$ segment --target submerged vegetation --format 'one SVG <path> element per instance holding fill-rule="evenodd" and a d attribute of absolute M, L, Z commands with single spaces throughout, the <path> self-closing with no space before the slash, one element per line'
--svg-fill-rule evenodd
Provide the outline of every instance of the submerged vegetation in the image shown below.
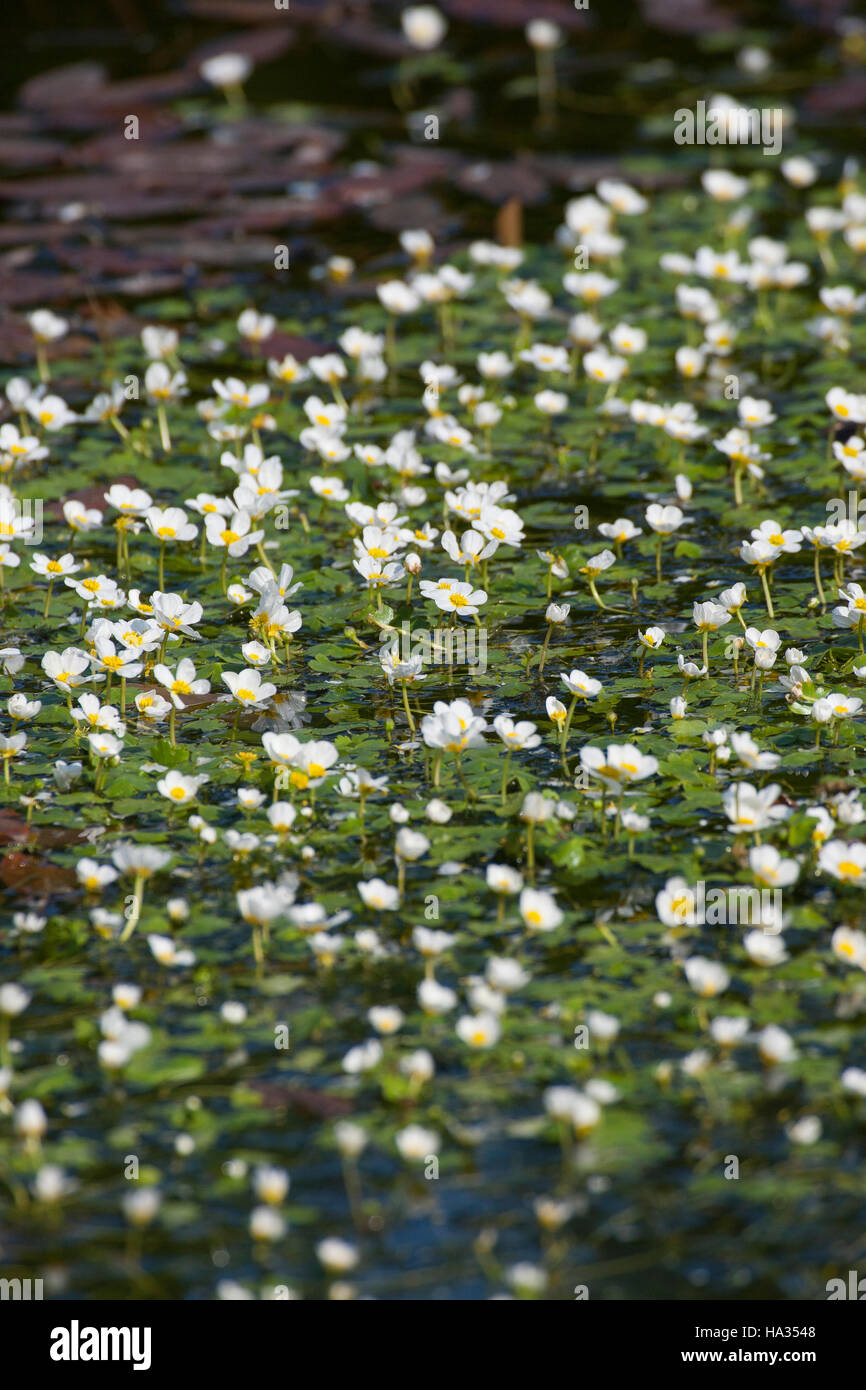
<path fill-rule="evenodd" d="M 409 226 L 367 267 L 335 249 L 285 313 L 264 287 L 231 282 L 139 303 L 133 330 L 73 355 L 74 312 L 29 310 L 27 360 L 5 376 L 0 448 L 3 928 L 0 997 L 0 1198 L 3 1272 L 45 1277 L 49 1296 L 99 1298 L 823 1297 L 826 1281 L 861 1257 L 866 1099 L 866 811 L 860 799 L 866 609 L 861 493 L 866 471 L 866 398 L 862 379 L 866 189 L 853 162 L 791 147 L 777 160 L 716 150 L 681 185 L 609 176 L 565 197 L 553 236 L 468 239 L 443 249 L 427 229 Z M 242 111 L 244 70 L 224 62 L 207 76 Z M 555 69 L 539 57 L 540 120 L 556 119 Z"/>

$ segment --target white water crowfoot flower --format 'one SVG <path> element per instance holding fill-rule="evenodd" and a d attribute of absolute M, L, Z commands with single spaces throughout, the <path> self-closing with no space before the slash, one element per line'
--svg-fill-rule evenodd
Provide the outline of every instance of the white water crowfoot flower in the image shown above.
<path fill-rule="evenodd" d="M 144 381 L 145 390 L 148 396 L 156 405 L 161 447 L 165 453 L 171 453 L 172 447 L 165 404 L 178 400 L 188 392 L 186 374 L 182 370 L 173 372 L 165 362 L 159 360 L 151 363 L 146 370 Z"/>
<path fill-rule="evenodd" d="M 580 568 L 579 573 L 586 575 L 589 588 L 593 598 L 600 608 L 606 610 L 610 607 L 603 602 L 598 592 L 595 582 L 598 576 L 616 563 L 616 557 L 611 550 L 606 549 L 591 557 Z"/>
<path fill-rule="evenodd" d="M 133 876 L 133 896 L 126 909 L 126 924 L 118 938 L 121 943 L 129 939 L 137 925 L 142 907 L 145 881 L 168 865 L 172 857 L 171 852 L 152 846 L 122 842 L 114 847 L 111 855 L 114 865 L 120 873 Z"/>
<path fill-rule="evenodd" d="M 629 744 L 620 745 L 610 744 L 606 751 L 590 746 L 584 747 L 580 754 L 581 766 L 589 776 L 599 780 L 605 788 L 618 793 L 615 827 L 615 839 L 619 838 L 624 797 L 627 787 L 654 775 L 658 770 L 658 761 L 654 756 L 643 754 L 636 746 Z"/>
<path fill-rule="evenodd" d="M 434 750 L 433 785 L 437 789 L 440 785 L 442 756 L 446 752 L 453 754 L 458 776 L 463 785 L 469 799 L 475 799 L 476 793 L 466 783 L 460 760 L 462 754 L 469 748 L 481 746 L 485 743 L 483 734 L 487 726 L 487 720 L 474 714 L 472 707 L 467 700 L 458 699 L 450 703 L 435 701 L 433 713 L 425 716 L 421 724 L 421 735 L 426 746 Z"/>
<path fill-rule="evenodd" d="M 665 506 L 657 503 L 651 503 L 645 513 L 647 523 L 656 536 L 656 579 L 659 584 L 662 580 L 662 546 L 664 537 L 672 534 L 682 526 L 686 520 L 684 514 L 679 507 L 672 505 Z"/>
<path fill-rule="evenodd" d="M 709 633 L 717 631 L 730 621 L 730 614 L 725 606 L 711 602 L 695 602 L 693 606 L 693 619 L 695 626 L 702 637 L 702 651 L 703 665 L 708 673 L 709 667 L 708 644 Z"/>
<path fill-rule="evenodd" d="M 577 668 L 568 673 L 560 672 L 560 679 L 572 696 L 567 713 L 561 723 L 560 752 L 562 763 L 567 777 L 570 776 L 566 759 L 566 748 L 574 712 L 579 698 L 588 701 L 597 697 L 602 691 L 602 683 Z M 557 722 L 559 722 L 557 710 Z"/>
<path fill-rule="evenodd" d="M 527 887 L 521 892 L 519 900 L 519 911 L 526 927 L 530 932 L 547 932 L 555 929 L 563 920 L 564 915 L 557 905 L 552 894 Z"/>
<path fill-rule="evenodd" d="M 245 54 L 234 52 L 225 52 L 208 57 L 200 64 L 199 71 L 202 77 L 208 84 L 221 90 L 230 109 L 237 113 L 244 111 L 246 103 L 243 87 L 252 70 L 252 62 Z"/>
<path fill-rule="evenodd" d="M 261 673 L 254 668 L 247 668 L 238 673 L 223 671 L 221 678 L 230 691 L 231 697 L 238 706 L 234 720 L 232 738 L 236 736 L 240 714 L 245 709 L 259 709 L 265 707 L 277 693 L 277 687 L 270 682 L 263 682 Z"/>
<path fill-rule="evenodd" d="M 474 617 L 478 614 L 480 606 L 487 601 L 487 593 L 483 590 L 475 590 L 471 584 L 453 580 L 446 589 L 436 586 L 430 596 L 440 610 L 464 618 Z"/>
<path fill-rule="evenodd" d="M 537 792 L 530 792 L 524 798 L 519 815 L 526 825 L 526 862 L 527 876 L 530 882 L 534 881 L 535 869 L 535 846 L 534 841 L 535 827 L 551 818 L 555 810 L 555 803 Z"/>
<path fill-rule="evenodd" d="M 689 661 L 684 657 L 682 653 L 678 653 L 677 660 L 678 669 L 683 677 L 682 697 L 686 691 L 689 680 L 693 680 L 705 678 L 708 674 L 708 667 L 705 665 L 699 667 L 697 664 Z"/>
<path fill-rule="evenodd" d="M 690 987 L 702 998 L 712 998 L 724 992 L 730 984 L 730 975 L 727 969 L 718 963 L 696 955 L 686 960 L 683 967 Z"/>
<path fill-rule="evenodd" d="M 223 593 L 227 592 L 227 581 L 226 570 L 228 557 L 239 558 L 246 554 L 251 545 L 256 545 L 264 561 L 265 557 L 260 545 L 265 535 L 264 530 L 252 530 L 252 519 L 249 512 L 240 510 L 228 517 L 212 514 L 207 515 L 205 522 L 206 541 L 216 549 L 222 549 L 220 580 Z"/>
<path fill-rule="evenodd" d="M 196 601 L 189 603 L 179 594 L 156 591 L 151 595 L 149 610 L 153 618 L 165 635 L 163 641 L 163 654 L 166 639 L 183 636 L 199 641 L 199 635 L 195 630 L 195 624 L 199 623 L 203 615 L 202 605 Z M 134 600 L 137 591 L 130 591 L 130 601 Z"/>
<path fill-rule="evenodd" d="M 189 521 L 182 508 L 174 507 L 163 508 L 150 507 L 145 514 L 145 520 L 149 529 L 159 542 L 158 577 L 158 587 L 160 591 L 164 589 L 164 561 L 166 545 L 195 540 L 198 534 L 198 527 Z"/>
<path fill-rule="evenodd" d="M 643 678 L 646 652 L 659 650 L 667 635 L 664 628 L 657 626 L 651 626 L 642 631 L 638 630 L 638 640 L 640 644 L 639 669 L 639 677 Z"/>
<path fill-rule="evenodd" d="M 27 320 L 36 345 L 38 373 L 41 382 L 47 383 L 50 377 L 47 357 L 45 351 L 46 345 L 64 337 L 69 329 L 69 323 L 50 309 L 37 309 L 27 315 Z"/>
<path fill-rule="evenodd" d="M 538 670 L 537 674 L 541 678 L 551 637 L 555 627 L 564 626 L 567 622 L 572 607 L 568 604 L 562 604 L 550 603 L 547 608 L 545 614 L 547 625 L 547 630 L 539 658 Z"/>
<path fill-rule="evenodd" d="M 505 804 L 511 755 L 516 750 L 529 750 L 539 746 L 542 741 L 535 724 L 530 721 L 514 721 L 509 715 L 497 715 L 493 722 L 494 730 L 502 740 L 507 750 L 501 783 L 500 803 Z"/>
<path fill-rule="evenodd" d="M 506 865 L 488 864 L 486 871 L 486 882 L 489 889 L 497 895 L 497 926 L 501 927 L 504 923 L 505 918 L 506 898 L 520 892 L 523 886 L 523 877 L 518 870 Z"/>
<path fill-rule="evenodd" d="M 771 542 L 761 539 L 750 541 L 743 541 L 740 546 L 739 554 L 741 559 L 752 566 L 760 576 L 768 618 L 775 621 L 775 615 L 767 577 L 769 570 L 781 552 Z"/>
<path fill-rule="evenodd" d="M 172 770 L 157 783 L 158 791 L 176 806 L 183 806 L 188 805 L 196 799 L 199 787 L 209 780 L 208 775 L 185 775 L 176 770 Z"/>
<path fill-rule="evenodd" d="M 166 664 L 158 663 L 153 667 L 153 678 L 165 689 L 172 706 L 169 717 L 170 743 L 175 747 L 175 722 L 176 710 L 184 708 L 184 696 L 209 693 L 211 689 L 210 681 L 196 678 L 196 669 L 190 658 L 182 658 L 173 672 Z"/>
<path fill-rule="evenodd" d="M 43 553 L 35 553 L 31 561 L 31 568 L 35 574 L 48 580 L 47 592 L 43 612 L 43 618 L 48 619 L 54 585 L 57 579 L 77 573 L 81 567 L 72 554 L 68 552 L 53 558 Z"/>
<path fill-rule="evenodd" d="M 13 759 L 20 756 L 24 752 L 27 742 L 27 735 L 23 733 L 18 733 L 10 736 L 0 735 L 0 760 L 2 760 L 4 782 L 8 786 L 10 782 L 10 767 Z"/>
<path fill-rule="evenodd" d="M 839 840 L 831 840 L 821 846 L 818 857 L 818 869 L 843 883 L 861 886 L 866 885 L 866 842 L 846 842 Z"/>
<path fill-rule="evenodd" d="M 790 815 L 790 807 L 778 801 L 782 790 L 776 783 L 759 790 L 748 782 L 734 782 L 726 789 L 723 799 L 723 807 L 730 823 L 729 828 L 733 833 L 751 833 L 755 835 L 757 845 L 760 832 L 771 829 Z"/>

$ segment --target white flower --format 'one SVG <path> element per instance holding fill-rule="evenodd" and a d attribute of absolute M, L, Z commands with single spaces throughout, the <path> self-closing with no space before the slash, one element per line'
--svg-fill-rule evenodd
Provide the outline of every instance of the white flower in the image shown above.
<path fill-rule="evenodd" d="M 323 1267 L 331 1273 L 345 1273 L 356 1267 L 360 1257 L 357 1247 L 337 1237 L 330 1237 L 320 1241 L 316 1246 L 316 1255 Z"/>
<path fill-rule="evenodd" d="M 144 1227 L 152 1221 L 158 1212 L 161 1202 L 161 1195 L 157 1189 L 149 1187 L 142 1187 L 134 1190 L 124 1196 L 122 1203 L 124 1215 L 131 1225 Z"/>
<path fill-rule="evenodd" d="M 609 1015 L 600 1010 L 590 1010 L 586 1015 L 590 1033 L 602 1041 L 611 1041 L 616 1038 L 620 1030 L 620 1021 L 615 1016 Z"/>
<path fill-rule="evenodd" d="M 489 957 L 485 967 L 485 977 L 488 983 L 492 988 L 505 994 L 509 994 L 522 988 L 529 983 L 530 976 L 517 961 L 506 957 Z"/>
<path fill-rule="evenodd" d="M 223 89 L 241 86 L 246 80 L 252 70 L 252 64 L 249 58 L 242 53 L 225 52 L 211 57 L 201 63 L 199 69 L 200 74 L 210 85 Z"/>
<path fill-rule="evenodd" d="M 239 673 L 222 672 L 222 680 L 229 689 L 234 700 L 243 708 L 255 708 L 268 703 L 276 693 L 276 686 L 270 683 L 263 683 L 260 672 L 253 668 L 247 668 Z"/>
<path fill-rule="evenodd" d="M 519 906 L 520 914 L 528 930 L 545 932 L 555 929 L 563 921 L 563 913 L 558 907 L 552 894 L 547 892 L 526 887 L 520 893 Z"/>
<path fill-rule="evenodd" d="M 757 1039 L 760 1054 L 763 1061 L 771 1065 L 791 1061 L 796 1057 L 796 1050 L 790 1035 L 781 1028 L 775 1025 L 768 1025 L 758 1034 Z"/>
<path fill-rule="evenodd" d="M 535 19 L 528 23 L 525 30 L 527 41 L 533 48 L 547 50 L 556 48 L 562 40 L 562 32 L 558 25 L 549 20 L 541 19 Z"/>
<path fill-rule="evenodd" d="M 435 1016 L 449 1012 L 457 1005 L 457 994 L 452 990 L 433 979 L 425 979 L 419 985 L 417 991 L 418 1002 L 425 1013 Z"/>
<path fill-rule="evenodd" d="M 260 1167 L 254 1173 L 253 1184 L 255 1194 L 270 1206 L 277 1206 L 282 1203 L 289 1190 L 290 1182 L 288 1173 L 283 1169 L 269 1165 Z"/>
<path fill-rule="evenodd" d="M 399 906 L 399 893 L 396 887 L 386 884 L 381 878 L 373 878 L 369 880 L 361 880 L 357 885 L 359 893 L 365 905 L 372 909 L 380 911 L 395 911 Z"/>
<path fill-rule="evenodd" d="M 836 928 L 831 937 L 831 949 L 837 958 L 847 964 L 854 964 L 866 970 L 866 932 L 841 926 Z"/>
<path fill-rule="evenodd" d="M 209 780 L 206 775 L 195 776 L 182 774 L 176 770 L 171 770 L 157 783 L 158 789 L 163 796 L 179 805 L 184 805 L 195 800 L 200 786 Z"/>
<path fill-rule="evenodd" d="M 777 935 L 770 935 L 761 930 L 753 930 L 744 936 L 743 945 L 746 953 L 755 964 L 766 966 L 774 966 L 782 963 L 789 958 L 782 938 Z"/>
<path fill-rule="evenodd" d="M 749 1019 L 745 1017 L 730 1017 L 721 1015 L 714 1018 L 710 1024 L 710 1033 L 714 1041 L 722 1047 L 730 1047 L 743 1040 L 748 1032 L 749 1028 Z"/>
<path fill-rule="evenodd" d="M 800 872 L 799 865 L 795 859 L 785 859 L 775 847 L 769 846 L 755 846 L 749 850 L 749 865 L 758 882 L 768 887 L 779 888 L 787 887 L 796 882 Z"/>
<path fill-rule="evenodd" d="M 434 5 L 420 5 L 407 8 L 401 13 L 401 23 L 405 37 L 413 47 L 423 50 L 431 50 L 439 46 L 447 30 L 447 23 L 440 11 Z"/>
<path fill-rule="evenodd" d="M 486 870 L 486 881 L 489 888 L 494 892 L 505 895 L 512 895 L 518 893 L 523 886 L 523 877 L 520 872 L 506 865 L 490 864 Z"/>
<path fill-rule="evenodd" d="M 688 958 L 684 963 L 684 969 L 689 984 L 696 993 L 703 997 L 710 998 L 725 991 L 730 983 L 730 974 L 721 964 L 697 956 Z"/>
<path fill-rule="evenodd" d="M 163 935 L 152 933 L 146 939 L 154 957 L 160 964 L 170 967 L 185 967 L 192 966 L 195 961 L 194 953 L 189 950 L 178 950 L 173 939 Z"/>
<path fill-rule="evenodd" d="M 404 827 L 398 831 L 395 842 L 395 852 L 397 857 L 412 862 L 416 861 L 425 855 L 430 847 L 430 842 L 423 833 Z"/>
<path fill-rule="evenodd" d="M 401 1010 L 394 1006 L 378 1006 L 370 1009 L 367 1016 L 375 1031 L 384 1036 L 392 1035 L 399 1031 L 405 1021 L 405 1016 Z"/>
<path fill-rule="evenodd" d="M 171 853 L 155 846 L 125 842 L 121 842 L 112 849 L 111 856 L 115 866 L 121 872 L 144 878 L 149 877 L 164 868 L 171 861 Z"/>
<path fill-rule="evenodd" d="M 786 1133 L 793 1143 L 805 1145 L 810 1145 L 818 1142 L 822 1133 L 822 1125 L 820 1119 L 813 1115 L 808 1115 L 792 1123 L 786 1127 Z"/>
<path fill-rule="evenodd" d="M 539 746 L 542 741 L 541 737 L 536 731 L 536 725 L 529 721 L 520 721 L 516 723 L 510 716 L 502 714 L 495 717 L 493 724 L 494 729 L 507 748 L 528 750 Z"/>
<path fill-rule="evenodd" d="M 26 316 L 34 337 L 38 342 L 45 343 L 54 341 L 66 335 L 69 328 L 69 323 L 50 309 L 37 309 Z"/>
<path fill-rule="evenodd" d="M 863 885 L 866 881 L 866 842 L 846 842 L 839 840 L 831 840 L 821 846 L 818 857 L 818 869 L 842 882 Z"/>
<path fill-rule="evenodd" d="M 487 726 L 485 719 L 475 715 L 470 704 L 466 700 L 458 699 L 446 704 L 441 701 L 435 702 L 433 714 L 425 715 L 421 724 L 422 737 L 427 746 L 455 753 L 462 753 L 465 749 L 483 744 L 483 731 Z"/>
<path fill-rule="evenodd" d="M 28 1099 L 21 1103 L 15 1112 L 15 1126 L 16 1132 L 29 1139 L 38 1139 L 45 1133 L 47 1126 L 47 1118 L 44 1110 L 40 1102 L 34 1099 Z"/>
<path fill-rule="evenodd" d="M 582 767 L 593 777 L 598 777 L 608 788 L 617 789 L 652 776 L 658 769 L 658 760 L 653 756 L 642 754 L 633 744 L 617 745 L 611 744 L 605 751 L 592 747 L 586 747 L 581 750 L 580 757 Z"/>
<path fill-rule="evenodd" d="M 776 804 L 781 791 L 778 785 L 772 784 L 760 790 L 746 782 L 738 782 L 730 785 L 724 793 L 723 804 L 732 831 L 759 832 L 769 828 L 789 815 L 789 808 L 782 804 Z"/>
<path fill-rule="evenodd" d="M 680 508 L 673 505 L 663 506 L 657 503 L 652 503 L 645 512 L 647 522 L 653 531 L 661 535 L 671 534 L 681 526 L 686 519 Z"/>
<path fill-rule="evenodd" d="M 520 814 L 521 819 L 531 824 L 536 823 L 542 823 L 554 816 L 556 803 L 551 799 L 545 797 L 541 794 L 536 792 L 529 792 L 525 797 L 521 807 Z"/>
<path fill-rule="evenodd" d="M 469 1015 L 464 1015 L 458 1019 L 455 1027 L 458 1037 L 471 1048 L 487 1048 L 495 1045 L 501 1034 L 501 1026 L 495 1014 L 488 1012 Z"/>
<path fill-rule="evenodd" d="M 247 1020 L 247 1010 L 245 1005 L 238 1001 L 225 1001 L 220 1008 L 220 1016 L 222 1020 L 232 1026 L 238 1026 Z"/>
<path fill-rule="evenodd" d="M 571 694 L 587 699 L 596 697 L 602 690 L 602 683 L 596 679 L 589 676 L 579 669 L 574 669 L 568 674 L 560 671 L 560 678 Z"/>
<path fill-rule="evenodd" d="M 31 996 L 28 992 L 16 983 L 11 982 L 0 985 L 0 1013 L 7 1017 L 13 1017 L 23 1012 L 30 1002 Z"/>
<path fill-rule="evenodd" d="M 283 1216 L 270 1206 L 259 1206 L 254 1208 L 250 1216 L 249 1227 L 250 1233 L 254 1239 L 265 1241 L 276 1241 L 282 1239 L 286 1231 L 286 1222 Z"/>

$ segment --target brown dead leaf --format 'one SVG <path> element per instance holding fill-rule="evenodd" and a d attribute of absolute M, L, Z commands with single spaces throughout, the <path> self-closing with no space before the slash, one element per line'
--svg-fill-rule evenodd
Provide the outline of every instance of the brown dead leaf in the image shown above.
<path fill-rule="evenodd" d="M 0 860 L 0 881 L 11 891 L 31 902 L 43 902 L 52 896 L 73 894 L 77 889 L 77 880 L 73 871 L 52 864 L 36 856 L 17 851 L 8 851 Z"/>
<path fill-rule="evenodd" d="M 331 1119 L 351 1113 L 355 1107 L 350 1099 L 325 1092 L 277 1082 L 252 1081 L 249 1088 L 260 1095 L 266 1108 L 276 1110 L 294 1109 L 312 1118 Z"/>

